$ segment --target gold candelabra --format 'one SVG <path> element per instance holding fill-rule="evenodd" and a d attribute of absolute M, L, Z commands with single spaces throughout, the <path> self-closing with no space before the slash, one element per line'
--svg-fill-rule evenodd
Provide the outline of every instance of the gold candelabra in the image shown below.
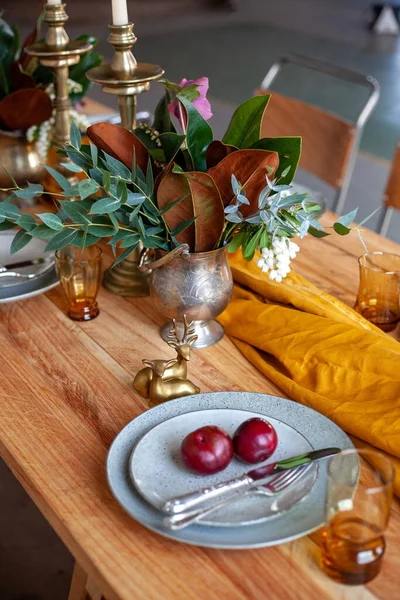
<path fill-rule="evenodd" d="M 108 40 L 115 50 L 114 56 L 111 63 L 102 65 L 88 71 L 87 76 L 90 80 L 100 85 L 104 92 L 118 97 L 118 104 L 122 126 L 130 130 L 136 129 L 136 115 L 137 95 L 149 90 L 151 82 L 160 78 L 164 72 L 162 68 L 157 65 L 137 62 L 131 50 L 137 39 L 133 31 L 133 23 L 122 25 L 109 25 L 110 33 Z M 116 267 L 106 271 L 103 280 L 104 287 L 113 293 L 124 296 L 138 297 L 149 295 L 148 275 L 139 271 L 138 262 L 141 248 L 139 247 Z"/>
<path fill-rule="evenodd" d="M 54 102 L 55 114 L 55 132 L 54 141 L 56 146 L 60 148 L 70 142 L 70 121 L 69 112 L 71 105 L 67 87 L 69 67 L 79 62 L 81 55 L 87 52 L 92 48 L 92 44 L 80 40 L 70 41 L 64 27 L 68 18 L 65 8 L 65 4 L 45 4 L 44 9 L 44 22 L 49 26 L 44 42 L 34 44 L 26 48 L 27 54 L 37 57 L 42 65 L 53 69 L 55 78 L 55 98 Z M 61 163 L 66 161 L 66 157 L 58 156 L 55 167 L 59 171 L 65 174 L 69 179 L 73 178 L 70 171 L 65 170 Z"/>

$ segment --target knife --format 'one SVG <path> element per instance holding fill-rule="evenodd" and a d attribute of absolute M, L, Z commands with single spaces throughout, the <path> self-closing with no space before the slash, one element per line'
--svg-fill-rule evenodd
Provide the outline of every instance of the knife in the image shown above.
<path fill-rule="evenodd" d="M 206 503 L 217 498 L 221 499 L 232 494 L 238 490 L 243 490 L 249 487 L 262 485 L 268 481 L 270 477 L 285 470 L 290 469 L 334 455 L 342 451 L 338 448 L 333 447 L 312 451 L 273 463 L 264 462 L 256 466 L 256 468 L 249 471 L 240 476 L 213 486 L 209 486 L 195 492 L 175 497 L 168 500 L 161 508 L 162 511 L 168 513 L 179 513 L 190 510 L 204 503 Z"/>
<path fill-rule="evenodd" d="M 5 267 L 8 270 L 12 270 L 12 269 L 24 267 L 31 266 L 39 264 L 43 264 L 49 260 L 45 258 L 36 258 L 38 259 L 29 260 L 21 262 L 9 264 L 6 264 Z"/>

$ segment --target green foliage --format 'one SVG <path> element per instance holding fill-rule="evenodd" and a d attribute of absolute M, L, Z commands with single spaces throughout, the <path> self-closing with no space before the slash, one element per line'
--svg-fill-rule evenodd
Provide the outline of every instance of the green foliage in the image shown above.
<path fill-rule="evenodd" d="M 264 95 L 251 98 L 243 103 L 235 110 L 227 131 L 222 140 L 224 144 L 235 146 L 240 149 L 247 149 L 251 148 L 260 140 L 262 121 L 270 99 L 270 95 Z"/>
<path fill-rule="evenodd" d="M 83 248 L 107 239 L 119 263 L 141 243 L 147 248 L 171 250 L 184 240 L 189 241 L 192 252 L 209 250 L 227 245 L 229 253 L 241 249 L 245 259 L 251 260 L 258 249 L 271 248 L 273 243 L 298 236 L 303 237 L 308 233 L 321 238 L 329 234 L 317 220 L 322 209 L 306 195 L 293 192 L 289 184 L 293 179 L 301 153 L 301 137 L 260 138 L 264 114 L 270 96 L 253 97 L 237 108 L 222 142 L 215 141 L 209 153 L 210 169 L 207 173 L 206 153 L 214 138 L 210 126 L 191 102 L 198 97 L 197 85 L 182 89 L 166 81 L 166 94 L 157 107 L 154 126 L 138 128 L 129 138 L 117 138 L 121 128 L 103 130 L 95 144 L 83 145 L 78 128 L 73 123 L 71 129 L 71 144 L 60 152 L 66 157 L 64 167 L 72 173 L 80 173 L 85 177 L 73 184 L 63 175 L 47 165 L 47 172 L 55 179 L 61 190 L 56 196 L 58 214 L 40 213 L 35 216 L 23 215 L 13 203 L 14 198 L 31 199 L 43 193 L 41 185 L 30 184 L 22 190 L 13 179 L 9 198 L 0 204 L 0 231 L 19 226 L 20 230 L 14 239 L 12 251 L 17 251 L 35 238 L 48 240 L 46 250 L 58 250 L 70 244 Z M 168 110 L 168 102 L 176 96 L 186 117 L 183 134 L 176 132 Z M 331 229 L 342 235 L 349 234 L 356 210 L 338 219 Z M 262 150 L 276 153 L 271 155 L 253 150 Z M 280 160 L 277 168 L 277 153 Z"/>
<path fill-rule="evenodd" d="M 178 98 L 183 106 L 187 116 L 186 135 L 187 145 L 191 158 L 193 162 L 194 170 L 203 172 L 207 171 L 206 158 L 206 152 L 208 147 L 213 140 L 213 133 L 210 126 L 193 105 L 183 96 L 179 93 Z"/>
<path fill-rule="evenodd" d="M 302 141 L 301 137 L 283 137 L 279 138 L 264 138 L 256 142 L 252 147 L 255 149 L 260 149 L 278 152 L 280 161 L 278 169 L 275 176 L 280 182 L 280 184 L 290 184 L 294 178 L 300 158 L 301 154 Z"/>

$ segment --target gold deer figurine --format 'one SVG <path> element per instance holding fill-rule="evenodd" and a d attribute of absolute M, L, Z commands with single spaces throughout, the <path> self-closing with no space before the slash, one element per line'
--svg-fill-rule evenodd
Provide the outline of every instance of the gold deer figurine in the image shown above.
<path fill-rule="evenodd" d="M 190 359 L 190 353 L 192 344 L 196 341 L 197 337 L 192 328 L 193 322 L 188 324 L 184 314 L 184 328 L 182 336 L 180 338 L 175 320 L 173 320 L 173 328 L 169 333 L 169 338 L 168 345 L 175 349 L 177 353 L 177 358 L 170 360 L 142 360 L 145 367 L 138 372 L 133 383 L 133 387 L 142 397 L 150 399 L 150 405 L 158 404 L 171 399 L 199 393 L 200 389 L 187 379 L 187 364 Z"/>

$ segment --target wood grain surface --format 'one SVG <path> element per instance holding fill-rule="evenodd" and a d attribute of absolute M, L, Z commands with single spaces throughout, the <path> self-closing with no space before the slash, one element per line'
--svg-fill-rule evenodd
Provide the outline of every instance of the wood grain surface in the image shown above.
<path fill-rule="evenodd" d="M 102 289 L 99 295 L 100 316 L 92 322 L 80 324 L 70 321 L 65 314 L 65 301 L 61 289 L 57 288 L 47 294 L 17 303 L 0 305 L 0 339 L 2 358 L 2 382 L 0 392 L 0 451 L 7 463 L 80 564 L 108 600 L 219 600 L 270 599 L 393 600 L 400 597 L 400 505 L 395 501 L 387 535 L 388 547 L 381 575 L 369 585 L 355 588 L 338 585 L 323 575 L 318 566 L 318 534 L 276 547 L 249 551 L 223 551 L 198 548 L 167 540 L 147 530 L 127 516 L 112 497 L 105 480 L 104 468 L 107 451 L 113 439 L 128 422 L 147 408 L 146 402 L 132 390 L 132 381 L 144 358 L 175 356 L 161 339 L 158 330 L 163 321 L 153 308 L 150 299 L 129 299 L 115 296 Z M 353 305 L 358 284 L 357 256 L 363 251 L 355 232 L 347 238 L 337 236 L 319 240 L 310 237 L 301 243 L 302 249 L 296 260 L 296 269 L 320 287 Z M 281 395 L 280 390 L 254 369 L 226 337 L 217 346 L 193 352 L 189 377 L 204 391 L 245 390 Z M 399 245 L 366 231 L 365 238 L 371 250 L 400 251 Z M 332 223 L 334 216 L 327 214 L 325 220 Z"/>

